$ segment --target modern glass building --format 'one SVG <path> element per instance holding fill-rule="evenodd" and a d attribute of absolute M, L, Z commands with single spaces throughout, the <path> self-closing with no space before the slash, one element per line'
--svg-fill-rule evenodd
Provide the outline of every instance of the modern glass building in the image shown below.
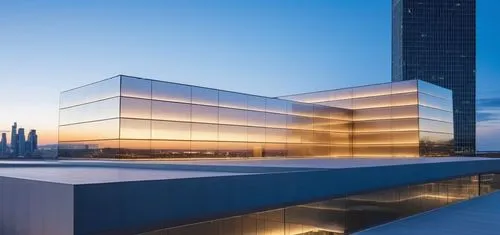
<path fill-rule="evenodd" d="M 453 90 L 455 143 L 455 151 L 459 154 L 474 154 L 476 149 L 475 127 L 476 123 L 475 109 L 476 104 L 476 0 L 392 0 L 392 81 L 399 81 L 419 79 Z"/>
<path fill-rule="evenodd" d="M 453 139 L 451 91 L 420 81 L 407 81 L 297 95 L 278 98 L 271 98 L 121 75 L 64 92 L 60 98 L 59 157 L 108 158 L 216 158 L 239 157 L 394 157 L 441 156 L 451 154 Z"/>

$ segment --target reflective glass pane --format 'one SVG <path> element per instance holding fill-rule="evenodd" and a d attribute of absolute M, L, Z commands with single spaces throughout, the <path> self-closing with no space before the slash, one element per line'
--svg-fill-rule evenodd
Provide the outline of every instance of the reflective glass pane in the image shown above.
<path fill-rule="evenodd" d="M 247 130 L 247 140 L 250 142 L 265 142 L 266 139 L 265 138 L 266 129 L 264 128 L 252 127 L 248 127 Z"/>
<path fill-rule="evenodd" d="M 330 144 L 331 140 L 331 134 L 330 132 L 320 131 L 314 131 L 314 141 L 315 143 L 324 144 Z"/>
<path fill-rule="evenodd" d="M 314 105 L 312 104 L 299 103 L 291 102 L 288 106 L 288 114 L 290 114 L 302 116 L 306 116 L 310 117 L 314 116 Z"/>
<path fill-rule="evenodd" d="M 426 82 L 419 80 L 418 81 L 418 86 L 419 92 L 420 92 L 424 93 L 443 98 L 452 100 L 452 91 L 445 88 Z"/>
<path fill-rule="evenodd" d="M 314 118 L 311 117 L 299 116 L 288 115 L 287 118 L 287 128 L 294 129 L 307 129 L 312 130 L 314 127 Z"/>
<path fill-rule="evenodd" d="M 121 95 L 123 96 L 134 97 L 138 98 L 151 99 L 151 93 L 152 81 L 147 79 L 143 79 L 130 77 L 126 76 L 121 76 Z"/>
<path fill-rule="evenodd" d="M 266 98 L 257 96 L 247 95 L 247 107 L 249 110 L 264 111 L 266 110 Z"/>
<path fill-rule="evenodd" d="M 243 110 L 226 108 L 219 108 L 219 123 L 222 124 L 228 124 L 243 125 L 247 125 L 247 111 Z"/>
<path fill-rule="evenodd" d="M 347 89 L 343 89 L 333 90 L 332 92 L 334 100 L 341 100 L 352 99 L 353 97 L 353 88 L 345 88 Z"/>
<path fill-rule="evenodd" d="M 331 126 L 330 130 L 332 131 L 339 132 L 350 132 L 352 129 L 352 122 L 348 121 L 336 120 L 332 120 Z"/>
<path fill-rule="evenodd" d="M 353 111 L 353 119 L 356 121 L 370 120 L 385 119 L 390 119 L 392 115 L 391 114 L 391 109 L 390 107 L 387 107 L 383 108 L 363 109 Z M 415 111 L 417 110 L 415 107 Z"/>
<path fill-rule="evenodd" d="M 326 106 L 320 105 L 314 105 L 314 116 L 317 117 L 327 118 L 331 118 L 332 113 L 334 108 Z"/>
<path fill-rule="evenodd" d="M 266 114 L 266 127 L 287 128 L 287 116 L 283 114 L 267 113 Z"/>
<path fill-rule="evenodd" d="M 406 93 L 411 92 L 416 92 L 417 90 L 417 80 L 407 80 L 409 81 L 393 82 L 391 85 L 392 90 L 392 94 Z"/>
<path fill-rule="evenodd" d="M 420 119 L 420 123 L 419 126 L 420 130 L 425 131 L 437 132 L 448 133 L 453 133 L 453 125 L 452 123 L 437 121 L 425 119 Z"/>
<path fill-rule="evenodd" d="M 356 122 L 353 124 L 354 130 L 354 132 L 374 132 L 387 131 L 391 131 L 392 124 L 392 120 L 376 120 L 374 121 L 360 121 Z"/>
<path fill-rule="evenodd" d="M 157 121 L 152 121 L 152 139 L 159 140 L 191 140 L 191 123 L 179 122 Z"/>
<path fill-rule="evenodd" d="M 432 145 L 436 144 L 443 145 L 453 145 L 453 134 L 439 133 L 421 131 L 420 134 L 420 138 L 421 144 L 426 145 Z"/>
<path fill-rule="evenodd" d="M 251 157 L 263 157 L 264 155 L 264 145 L 266 144 L 262 143 L 248 142 L 248 144 L 247 144 L 250 156 Z"/>
<path fill-rule="evenodd" d="M 218 91 L 214 89 L 205 88 L 197 87 L 192 87 L 192 103 L 195 104 L 200 104 L 218 106 Z"/>
<path fill-rule="evenodd" d="M 391 83 L 384 83 L 386 84 L 381 84 L 373 85 L 358 87 L 353 88 L 353 98 L 357 98 L 374 96 L 378 96 L 387 95 L 391 94 Z"/>
<path fill-rule="evenodd" d="M 120 158 L 130 159 L 137 158 L 150 158 L 152 157 L 151 152 L 151 141 L 149 140 L 125 140 L 121 139 L 120 142 Z"/>
<path fill-rule="evenodd" d="M 191 105 L 189 104 L 178 103 L 158 101 L 152 101 L 152 119 L 164 120 L 185 121 L 191 121 Z"/>
<path fill-rule="evenodd" d="M 119 77 L 113 77 L 115 78 L 108 79 L 77 88 L 70 90 L 62 92 L 60 96 L 60 108 L 63 108 L 86 103 L 100 100 L 113 97 L 116 97 L 120 95 L 120 81 Z"/>
<path fill-rule="evenodd" d="M 284 144 L 278 144 L 272 143 L 274 144 L 266 143 L 264 147 L 264 151 L 263 152 L 265 157 L 282 157 L 286 156 L 286 145 Z"/>
<path fill-rule="evenodd" d="M 353 107 L 353 99 L 347 99 L 343 100 L 337 100 L 329 101 L 318 103 L 319 104 L 332 107 L 347 109 L 352 109 Z"/>
<path fill-rule="evenodd" d="M 246 109 L 247 107 L 247 95 L 236 93 L 224 91 L 219 91 L 219 105 L 220 107 L 224 107 L 242 109 Z"/>
<path fill-rule="evenodd" d="M 193 140 L 198 140 L 217 141 L 218 139 L 218 125 L 214 124 L 204 124 L 192 123 L 192 127 L 191 138 Z"/>
<path fill-rule="evenodd" d="M 391 106 L 391 96 L 389 95 L 382 95 L 380 96 L 369 97 L 363 98 L 359 98 L 353 99 L 353 103 L 354 109 L 374 108 L 379 107 L 387 107 Z"/>
<path fill-rule="evenodd" d="M 58 154 L 60 158 L 118 158 L 119 140 L 102 140 L 100 141 L 87 141 L 69 142 L 59 143 Z"/>
<path fill-rule="evenodd" d="M 59 121 L 60 125 L 92 121 L 119 117 L 119 97 L 108 99 L 103 100 L 82 105 L 74 106 L 70 108 L 60 109 L 60 117 Z"/>
<path fill-rule="evenodd" d="M 354 136 L 354 144 L 390 144 L 392 143 L 391 134 L 390 132 L 374 132 L 376 133 L 370 132 L 366 132 L 368 133 L 356 133 Z"/>
<path fill-rule="evenodd" d="M 441 121 L 453 123 L 453 113 L 437 109 L 427 107 L 423 106 L 419 106 L 419 114 L 421 118 L 423 118 Z"/>
<path fill-rule="evenodd" d="M 186 158 L 190 157 L 191 147 L 191 142 L 189 141 L 151 141 L 151 145 L 152 153 L 153 157 L 158 158 Z"/>
<path fill-rule="evenodd" d="M 429 95 L 423 93 L 419 93 L 419 104 L 425 106 L 429 107 L 443 110 L 448 111 L 453 111 L 453 103 L 451 99 L 450 100 L 437 97 Z"/>
<path fill-rule="evenodd" d="M 140 99 L 123 97 L 121 99 L 121 117 L 134 118 L 152 119 L 151 118 L 151 100 Z"/>
<path fill-rule="evenodd" d="M 418 118 L 407 118 L 405 119 L 393 119 L 391 122 L 391 130 L 394 131 L 408 131 L 412 130 L 417 131 L 419 127 L 419 125 Z"/>
<path fill-rule="evenodd" d="M 352 157 L 352 146 L 350 145 L 335 145 L 330 147 L 330 155 L 336 157 Z"/>
<path fill-rule="evenodd" d="M 191 153 L 193 158 L 212 158 L 217 156 L 218 144 L 218 142 L 212 142 L 196 141 L 192 141 L 191 144 Z"/>
<path fill-rule="evenodd" d="M 243 142 L 219 142 L 218 145 L 219 147 L 218 152 L 218 156 L 221 157 L 245 157 L 249 156 L 249 152 L 248 147 L 246 142 L 242 143 Z M 229 232 L 231 233 L 224 233 L 227 234 L 241 234 L 237 232 L 233 233 Z M 234 227 L 232 228 L 237 230 L 240 228 L 238 227 Z"/>
<path fill-rule="evenodd" d="M 330 133 L 331 144 L 337 145 L 341 144 L 339 145 L 351 144 L 352 142 L 353 136 L 351 133 L 331 132 Z"/>
<path fill-rule="evenodd" d="M 419 146 L 417 145 L 393 145 L 392 152 L 393 157 L 419 157 Z"/>
<path fill-rule="evenodd" d="M 239 126 L 238 126 L 219 125 L 219 135 L 218 137 L 220 141 L 235 141 L 246 142 L 247 140 L 247 127 Z"/>
<path fill-rule="evenodd" d="M 215 123 L 218 123 L 218 116 L 219 116 L 217 107 L 206 106 L 198 105 L 192 105 L 191 117 L 193 122 Z"/>
<path fill-rule="evenodd" d="M 191 103 L 191 86 L 179 84 L 164 82 L 156 81 L 152 81 L 152 98 L 158 100 L 172 101 L 176 102 Z"/>
<path fill-rule="evenodd" d="M 331 129 L 332 120 L 328 118 L 315 117 L 313 120 L 314 121 L 313 126 L 314 126 L 314 130 L 328 131 L 332 130 Z"/>
<path fill-rule="evenodd" d="M 411 105 L 407 106 L 401 106 L 391 107 L 391 117 L 395 119 L 398 118 L 417 118 L 419 115 L 419 106 L 415 105 Z"/>
<path fill-rule="evenodd" d="M 331 91 L 322 91 L 318 92 L 315 92 L 302 94 L 287 96 L 281 97 L 281 98 L 289 100 L 291 100 L 308 103 L 315 103 L 322 102 L 334 99 L 333 94 Z"/>
<path fill-rule="evenodd" d="M 394 106 L 416 105 L 418 104 L 418 97 L 417 92 L 413 92 L 411 93 L 404 93 L 391 95 L 391 105 Z"/>
<path fill-rule="evenodd" d="M 392 143 L 395 144 L 412 144 L 417 145 L 419 142 L 419 132 L 417 131 L 397 131 L 399 132 L 394 132 L 390 133 L 392 137 Z"/>
<path fill-rule="evenodd" d="M 286 143 L 286 139 L 287 131 L 286 129 L 280 129 L 266 128 L 266 142 L 282 143 Z"/>
<path fill-rule="evenodd" d="M 150 139 L 151 137 L 151 120 L 124 119 L 122 117 L 120 124 L 120 138 L 123 139 Z"/>
<path fill-rule="evenodd" d="M 256 126 L 265 127 L 266 123 L 266 113 L 262 112 L 252 111 L 247 111 L 247 124 L 250 126 Z"/>
<path fill-rule="evenodd" d="M 356 157 L 392 157 L 392 146 L 390 145 L 354 145 L 353 148 L 353 156 Z"/>
<path fill-rule="evenodd" d="M 119 119 L 112 119 L 108 120 L 83 123 L 64 126 L 59 126 L 59 141 L 69 141 L 92 140 L 115 139 L 118 139 L 119 135 L 119 130 L 118 132 L 119 124 Z"/>
<path fill-rule="evenodd" d="M 288 129 L 287 132 L 287 143 L 301 143 L 301 136 L 302 130 L 298 130 Z"/>
<path fill-rule="evenodd" d="M 281 113 L 286 114 L 288 101 L 278 99 L 274 98 L 267 98 L 266 101 L 266 111 L 268 112 Z"/>

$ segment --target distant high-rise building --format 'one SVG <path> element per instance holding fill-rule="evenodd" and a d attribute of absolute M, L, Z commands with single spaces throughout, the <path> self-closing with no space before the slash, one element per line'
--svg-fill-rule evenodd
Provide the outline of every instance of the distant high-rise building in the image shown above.
<path fill-rule="evenodd" d="M 454 136 L 456 154 L 474 154 L 476 150 L 476 59 L 476 0 L 392 0 L 392 81 L 420 79 L 452 90 L 453 94 Z"/>
<path fill-rule="evenodd" d="M 28 135 L 27 152 L 28 153 L 34 153 L 37 149 L 37 137 L 36 130 L 32 129 L 29 133 Z"/>
<path fill-rule="evenodd" d="M 20 156 L 24 156 L 26 152 L 26 140 L 25 135 L 24 128 L 19 128 L 18 133 L 18 155 Z"/>
<path fill-rule="evenodd" d="M 2 133 L 0 143 L 0 156 L 6 155 L 7 151 L 7 138 L 6 133 Z"/>
<path fill-rule="evenodd" d="M 14 123 L 11 130 L 11 142 L 10 142 L 12 154 L 13 156 L 17 156 L 18 154 L 18 143 L 17 128 L 17 124 L 15 121 Z"/>

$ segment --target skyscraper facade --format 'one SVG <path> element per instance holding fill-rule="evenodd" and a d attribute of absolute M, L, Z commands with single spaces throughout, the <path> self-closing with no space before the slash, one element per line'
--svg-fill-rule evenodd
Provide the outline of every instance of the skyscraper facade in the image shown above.
<path fill-rule="evenodd" d="M 455 148 L 456 154 L 473 154 L 476 149 L 475 127 L 476 119 L 476 104 L 475 100 L 476 96 L 476 0 L 392 0 L 392 80 L 397 81 L 419 79 L 453 90 Z"/>
<path fill-rule="evenodd" d="M 1 139 L 0 142 L 0 156 L 2 156 L 6 155 L 7 151 L 7 138 L 6 133 L 2 133 Z"/>
<path fill-rule="evenodd" d="M 25 135 L 24 128 L 19 128 L 18 133 L 18 155 L 23 156 L 25 155 L 26 151 L 26 140 Z"/>
<path fill-rule="evenodd" d="M 37 144 L 38 140 L 36 132 L 37 131 L 33 129 L 29 132 L 28 136 L 28 140 L 27 142 L 26 149 L 27 153 L 31 153 L 30 154 L 34 153 L 37 149 Z"/>
<path fill-rule="evenodd" d="M 12 127 L 11 132 L 11 143 L 10 141 L 12 154 L 14 156 L 16 156 L 18 155 L 18 145 L 17 128 L 17 123 L 15 122 Z"/>

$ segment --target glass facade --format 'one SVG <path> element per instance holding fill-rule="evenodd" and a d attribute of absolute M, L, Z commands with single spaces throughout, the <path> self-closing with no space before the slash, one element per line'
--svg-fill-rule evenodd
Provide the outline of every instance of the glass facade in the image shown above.
<path fill-rule="evenodd" d="M 444 156 L 453 154 L 453 111 L 452 94 L 449 90 L 418 80 L 382 84 L 272 98 L 126 76 L 119 76 L 61 93 L 59 137 L 61 157 L 110 157 L 112 153 L 118 153 L 112 158 L 216 158 L 239 157 L 302 157 L 313 156 L 320 157 L 399 157 Z"/>
<path fill-rule="evenodd" d="M 476 149 L 475 129 L 476 121 L 476 16 L 476 0 L 393 0 L 392 5 L 392 81 L 399 81 L 419 79 L 444 87 L 453 91 L 454 135 L 455 149 L 458 154 L 474 154 Z"/>
<path fill-rule="evenodd" d="M 352 130 L 353 156 L 360 157 L 407 157 L 430 156 L 447 156 L 453 154 L 453 107 L 452 94 L 449 90 L 418 80 L 406 81 L 372 85 L 288 96 L 282 98 L 296 101 L 319 104 L 327 106 L 340 107 L 352 110 Z"/>
<path fill-rule="evenodd" d="M 113 78 L 61 93 L 59 140 L 61 145 L 59 153 L 60 157 L 165 158 L 187 158 L 274 157 L 314 156 L 345 157 L 352 156 L 351 121 L 352 111 L 345 109 L 315 104 L 310 104 L 199 87 L 125 76 Z"/>
<path fill-rule="evenodd" d="M 427 211 L 447 205 L 469 199 L 495 190 L 498 183 L 494 175 L 476 175 L 441 181 L 407 186 L 385 190 L 365 193 L 322 201 L 288 207 L 205 222 L 143 233 L 142 235 L 168 235 L 195 234 L 218 235 L 233 235 L 237 234 L 246 235 L 323 235 L 348 234 L 391 221 Z"/>

